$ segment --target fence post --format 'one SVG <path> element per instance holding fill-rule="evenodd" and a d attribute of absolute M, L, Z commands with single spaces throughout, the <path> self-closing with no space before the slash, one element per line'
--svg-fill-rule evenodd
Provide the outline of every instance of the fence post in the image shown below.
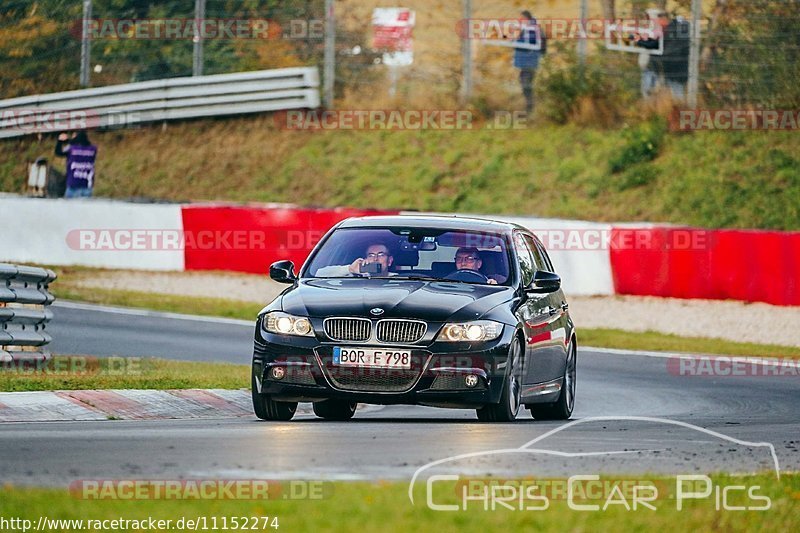
<path fill-rule="evenodd" d="M 90 47 L 89 24 L 92 14 L 92 0 L 83 0 L 83 8 L 82 29 L 81 42 L 80 87 L 88 87 L 90 82 Z"/>
<path fill-rule="evenodd" d="M 582 33 L 579 37 L 577 49 L 580 66 L 583 67 L 585 63 L 587 52 L 587 37 L 584 33 L 586 28 L 586 20 L 588 16 L 588 0 L 580 0 L 580 14 Z"/>
<path fill-rule="evenodd" d="M 197 32 L 194 36 L 193 41 L 193 76 L 202 76 L 204 67 L 203 48 L 202 29 L 205 16 L 205 0 L 195 0 L 195 23 L 197 27 Z"/>
<path fill-rule="evenodd" d="M 325 32 L 324 55 L 324 63 L 323 74 L 324 78 L 323 87 L 323 104 L 326 109 L 332 109 L 334 100 L 335 66 L 335 46 L 336 30 L 335 19 L 334 0 L 325 0 Z"/>
<path fill-rule="evenodd" d="M 462 0 L 464 27 L 464 35 L 461 35 L 462 61 L 462 76 L 461 99 L 462 104 L 467 104 L 471 98 L 473 81 L 472 78 L 472 45 L 470 35 L 468 29 L 472 11 L 472 0 Z"/>
<path fill-rule="evenodd" d="M 689 107 L 693 109 L 697 107 L 697 103 L 699 83 L 699 70 L 700 54 L 701 36 L 700 21 L 702 10 L 702 0 L 692 0 L 691 13 L 692 20 L 690 29 L 691 33 L 689 67 L 689 74 L 687 88 L 687 103 Z"/>

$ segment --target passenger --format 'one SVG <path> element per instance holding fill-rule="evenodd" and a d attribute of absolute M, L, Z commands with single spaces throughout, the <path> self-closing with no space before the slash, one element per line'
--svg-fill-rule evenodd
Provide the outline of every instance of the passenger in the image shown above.
<path fill-rule="evenodd" d="M 365 253 L 365 257 L 356 259 L 349 265 L 334 265 L 317 269 L 316 277 L 346 277 L 350 276 L 359 277 L 383 277 L 397 275 L 389 270 L 393 262 L 393 257 L 389 249 L 385 244 L 380 243 L 376 243 L 367 247 Z M 371 267 L 368 265 L 376 265 Z"/>

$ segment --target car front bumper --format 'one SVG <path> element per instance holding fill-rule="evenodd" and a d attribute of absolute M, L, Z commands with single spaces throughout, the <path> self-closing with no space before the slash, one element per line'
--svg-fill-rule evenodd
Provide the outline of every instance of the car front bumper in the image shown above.
<path fill-rule="evenodd" d="M 410 350 L 412 362 L 410 370 L 334 366 L 331 361 L 334 346 L 353 346 L 346 343 L 323 342 L 311 337 L 291 337 L 269 334 L 261 330 L 256 338 L 253 360 L 253 372 L 258 390 L 278 401 L 311 402 L 332 399 L 363 403 L 382 404 L 414 404 L 441 407 L 474 408 L 499 401 L 505 374 L 508 353 L 515 329 L 505 326 L 501 336 L 493 341 L 477 343 L 434 342 L 428 345 L 391 346 L 392 349 Z M 386 349 L 387 345 L 362 345 L 358 347 Z M 472 388 L 467 385 L 467 376 L 475 376 L 471 381 L 477 382 Z"/>

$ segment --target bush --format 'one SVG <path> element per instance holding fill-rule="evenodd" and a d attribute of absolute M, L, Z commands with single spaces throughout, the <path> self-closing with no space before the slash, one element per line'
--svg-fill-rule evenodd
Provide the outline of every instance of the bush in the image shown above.
<path fill-rule="evenodd" d="M 625 171 L 614 183 L 615 189 L 620 192 L 630 189 L 645 186 L 655 181 L 659 175 L 659 170 L 652 165 L 640 164 L 632 167 Z"/>
<path fill-rule="evenodd" d="M 590 57 L 582 67 L 575 52 L 560 42 L 553 46 L 559 53 L 550 55 L 544 62 L 536 83 L 537 97 L 541 103 L 539 107 L 547 118 L 558 124 L 564 124 L 571 121 L 581 124 L 610 126 L 619 121 L 634 96 L 623 84 L 626 77 L 615 68 L 609 68 L 604 54 L 599 57 Z"/>
<path fill-rule="evenodd" d="M 635 127 L 626 129 L 624 135 L 626 142 L 617 154 L 609 160 L 609 170 L 613 175 L 639 163 L 652 161 L 659 155 L 666 132 L 666 123 L 663 118 L 658 117 L 642 123 Z"/>

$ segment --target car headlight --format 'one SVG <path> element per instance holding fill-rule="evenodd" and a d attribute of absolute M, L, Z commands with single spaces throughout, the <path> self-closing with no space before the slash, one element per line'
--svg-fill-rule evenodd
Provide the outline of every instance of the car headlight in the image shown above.
<path fill-rule="evenodd" d="M 481 320 L 462 323 L 449 323 L 444 326 L 437 340 L 444 341 L 456 342 L 463 341 L 486 341 L 495 339 L 500 336 L 503 326 L 501 323 L 485 320 Z"/>
<path fill-rule="evenodd" d="M 270 312 L 264 316 L 263 322 L 264 328 L 267 332 L 275 334 L 303 336 L 314 336 L 313 328 L 308 318 L 302 317 L 298 317 L 281 312 Z"/>

